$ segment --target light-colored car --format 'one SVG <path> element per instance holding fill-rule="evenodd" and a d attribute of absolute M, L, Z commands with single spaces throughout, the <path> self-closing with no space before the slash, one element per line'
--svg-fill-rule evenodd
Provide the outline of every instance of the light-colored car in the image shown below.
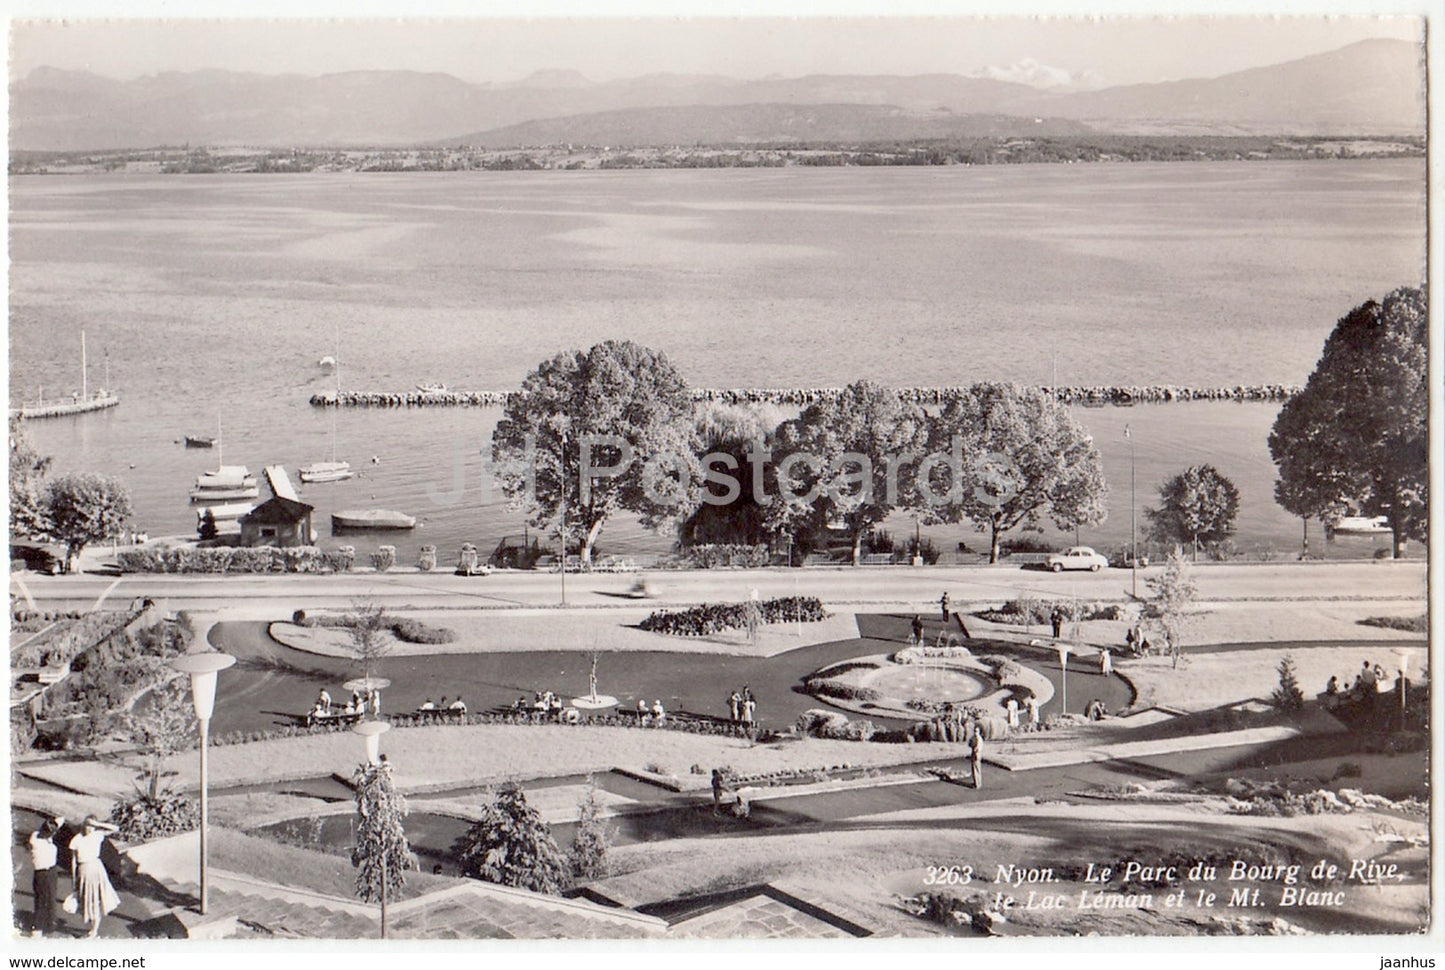
<path fill-rule="evenodd" d="M 1081 570 L 1098 571 L 1108 565 L 1106 558 L 1089 547 L 1075 546 L 1067 549 L 1063 552 L 1049 555 L 1046 561 L 1047 568 L 1055 572 L 1066 570 Z"/>

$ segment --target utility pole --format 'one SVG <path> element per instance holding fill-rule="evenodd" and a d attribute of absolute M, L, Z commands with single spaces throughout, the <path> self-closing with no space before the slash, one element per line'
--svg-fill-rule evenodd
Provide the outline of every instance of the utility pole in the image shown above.
<path fill-rule="evenodd" d="M 1137 571 L 1138 565 L 1135 510 L 1136 506 L 1136 468 L 1135 445 L 1130 427 L 1127 423 L 1123 432 L 1130 444 L 1131 472 L 1131 506 L 1130 510 L 1131 530 L 1130 553 L 1131 583 L 1131 595 L 1137 599 Z"/>

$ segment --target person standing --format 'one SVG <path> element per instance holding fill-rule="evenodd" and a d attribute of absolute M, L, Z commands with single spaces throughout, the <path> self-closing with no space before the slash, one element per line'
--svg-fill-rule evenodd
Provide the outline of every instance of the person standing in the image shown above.
<path fill-rule="evenodd" d="M 749 693 L 744 699 L 742 709 L 742 719 L 745 724 L 752 724 L 754 720 L 756 708 L 756 702 Z"/>
<path fill-rule="evenodd" d="M 721 769 L 713 768 L 711 775 L 711 785 L 714 803 L 714 814 L 718 813 L 720 809 L 723 789 L 723 781 Z"/>
<path fill-rule="evenodd" d="M 1031 694 L 1025 701 L 1029 730 L 1036 731 L 1040 728 L 1040 716 L 1037 701 L 1035 696 Z"/>
<path fill-rule="evenodd" d="M 950 599 L 949 595 L 945 590 L 940 599 L 941 619 L 945 624 L 949 621 L 950 615 Z"/>
<path fill-rule="evenodd" d="M 1011 696 L 1006 703 L 1007 722 L 1010 730 L 1016 730 L 1020 727 L 1019 716 L 1019 705 L 1017 699 Z"/>
<path fill-rule="evenodd" d="M 1111 675 L 1112 671 L 1112 654 L 1108 647 L 1104 647 L 1101 651 L 1100 656 L 1100 668 L 1102 676 L 1107 677 Z"/>
<path fill-rule="evenodd" d="M 913 642 L 921 645 L 923 641 L 923 623 L 920 616 L 915 615 L 910 624 Z"/>
<path fill-rule="evenodd" d="M 106 836 L 116 829 L 87 816 L 82 834 L 72 839 L 69 847 L 72 852 L 72 876 L 83 920 L 91 924 L 90 938 L 97 937 L 103 917 L 118 908 L 120 900 L 109 880 L 101 856 Z"/>
<path fill-rule="evenodd" d="M 983 741 L 981 727 L 975 722 L 970 743 L 970 763 L 973 786 L 975 790 L 981 790 Z"/>
<path fill-rule="evenodd" d="M 740 719 L 740 712 L 742 701 L 742 697 L 735 688 L 731 693 L 728 699 L 728 703 L 731 721 L 737 721 Z"/>
<path fill-rule="evenodd" d="M 1064 618 L 1064 614 L 1061 607 L 1056 606 L 1051 614 L 1052 635 L 1054 639 L 1059 639 L 1061 635 Z"/>
<path fill-rule="evenodd" d="M 32 886 L 34 895 L 34 917 L 31 929 L 31 936 L 48 936 L 53 934 L 55 922 L 55 901 L 58 849 L 53 839 L 58 829 L 57 819 L 48 819 L 28 838 L 33 870 Z"/>

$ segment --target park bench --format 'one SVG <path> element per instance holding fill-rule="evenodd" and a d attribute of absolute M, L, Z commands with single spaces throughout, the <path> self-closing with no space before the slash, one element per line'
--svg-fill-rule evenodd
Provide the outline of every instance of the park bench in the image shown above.
<path fill-rule="evenodd" d="M 313 710 L 304 715 L 305 722 L 308 727 L 312 726 L 330 724 L 339 724 L 348 725 L 359 722 L 365 715 L 356 712 L 348 713 L 344 710 L 333 709 L 330 713 L 319 713 Z"/>

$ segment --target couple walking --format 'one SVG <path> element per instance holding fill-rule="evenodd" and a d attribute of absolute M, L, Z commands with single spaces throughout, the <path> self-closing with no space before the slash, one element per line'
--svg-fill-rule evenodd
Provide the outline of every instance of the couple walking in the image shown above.
<path fill-rule="evenodd" d="M 118 908 L 120 899 L 110 882 L 100 856 L 105 840 L 116 828 L 88 816 L 81 830 L 67 841 L 62 837 L 67 831 L 64 818 L 58 817 L 46 820 L 28 839 L 33 868 L 34 916 L 31 935 L 48 936 L 55 934 L 55 897 L 57 888 L 60 851 L 55 839 L 59 836 L 69 851 L 73 890 L 64 907 L 67 912 L 79 911 L 84 921 L 92 925 L 87 937 L 97 937 L 103 917 Z"/>
<path fill-rule="evenodd" d="M 739 721 L 748 724 L 754 723 L 756 716 L 756 702 L 748 685 L 744 685 L 740 694 L 736 689 L 731 693 L 728 699 L 728 703 L 731 721 Z"/>

